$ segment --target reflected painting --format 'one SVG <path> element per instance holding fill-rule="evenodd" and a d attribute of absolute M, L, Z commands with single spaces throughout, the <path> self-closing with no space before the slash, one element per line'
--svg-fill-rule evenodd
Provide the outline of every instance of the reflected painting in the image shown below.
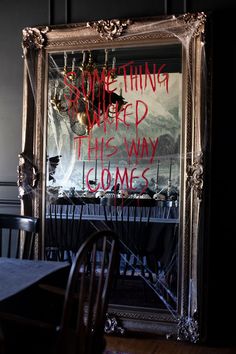
<path fill-rule="evenodd" d="M 178 72 L 168 72 L 168 64 L 159 65 L 151 61 L 131 60 L 123 65 L 125 50 L 101 51 L 97 51 L 59 55 L 51 55 L 49 61 L 49 80 L 48 137 L 47 151 L 48 161 L 48 191 L 57 189 L 60 194 L 74 194 L 80 196 L 97 196 L 104 197 L 113 191 L 118 192 L 113 195 L 118 198 L 152 198 L 164 200 L 178 200 L 180 180 L 180 147 L 182 83 L 182 74 Z M 103 53 L 105 61 L 103 65 L 95 60 L 101 61 Z M 110 67 L 108 61 L 109 55 L 111 59 Z M 59 65 L 63 58 L 64 64 Z"/>

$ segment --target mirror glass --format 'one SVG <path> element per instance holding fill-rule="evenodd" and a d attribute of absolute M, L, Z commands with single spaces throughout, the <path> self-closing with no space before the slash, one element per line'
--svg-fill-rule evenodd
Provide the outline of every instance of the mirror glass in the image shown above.
<path fill-rule="evenodd" d="M 175 320 L 177 313 L 179 210 L 181 200 L 182 82 L 182 44 L 177 43 L 127 47 L 117 47 L 88 50 L 53 52 L 48 54 L 47 70 L 48 82 L 47 89 L 48 107 L 47 111 L 46 178 L 46 223 L 45 242 L 47 258 L 51 260 L 73 259 L 76 251 L 83 240 L 93 231 L 110 227 L 120 235 L 120 267 L 115 289 L 110 302 L 115 306 L 144 308 L 150 311 L 161 309 L 171 314 Z M 64 247 L 55 250 L 55 244 L 62 242 Z"/>

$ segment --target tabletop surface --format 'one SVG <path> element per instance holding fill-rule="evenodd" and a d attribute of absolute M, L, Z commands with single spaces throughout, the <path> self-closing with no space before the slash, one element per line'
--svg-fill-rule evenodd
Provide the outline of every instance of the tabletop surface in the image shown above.
<path fill-rule="evenodd" d="M 36 283 L 43 278 L 48 275 L 58 270 L 69 266 L 69 263 L 65 262 L 40 261 L 36 260 L 23 260 L 19 259 L 9 258 L 0 257 L 0 301 L 1 301 L 15 294 Z"/>

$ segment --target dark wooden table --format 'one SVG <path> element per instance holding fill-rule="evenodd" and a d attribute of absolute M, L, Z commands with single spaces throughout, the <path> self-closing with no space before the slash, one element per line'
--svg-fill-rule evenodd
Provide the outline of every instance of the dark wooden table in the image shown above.
<path fill-rule="evenodd" d="M 53 342 L 53 337 L 49 332 L 37 325 L 38 322 L 49 324 L 49 327 L 53 329 L 60 323 L 61 314 L 64 300 L 64 296 L 55 296 L 41 286 L 44 285 L 60 286 L 65 289 L 68 277 L 70 266 L 67 262 L 58 262 L 40 261 L 0 258 L 0 354 L 4 348 L 4 354 L 15 354 L 19 352 L 24 352 L 24 354 L 39 354 L 46 353 L 46 349 L 49 349 Z M 28 319 L 24 324 L 20 318 Z"/>
<path fill-rule="evenodd" d="M 68 262 L 52 262 L 48 261 L 26 260 L 16 259 L 10 258 L 6 258 L 0 257 L 0 301 L 4 300 L 39 282 L 41 280 L 47 276 L 61 269 L 68 267 Z"/>

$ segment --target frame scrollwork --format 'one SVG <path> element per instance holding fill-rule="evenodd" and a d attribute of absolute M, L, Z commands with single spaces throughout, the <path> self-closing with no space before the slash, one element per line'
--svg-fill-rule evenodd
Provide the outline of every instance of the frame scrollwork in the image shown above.
<path fill-rule="evenodd" d="M 201 202 L 202 197 L 203 183 L 203 177 L 204 173 L 203 166 L 203 154 L 201 153 L 195 160 L 191 166 L 188 166 L 188 182 L 191 188 L 193 188 L 197 195 L 197 197 Z"/>
<path fill-rule="evenodd" d="M 94 28 L 98 33 L 102 37 L 100 38 L 104 38 L 108 40 L 112 40 L 115 38 L 120 37 L 123 33 L 124 29 L 125 29 L 131 24 L 131 20 L 124 20 L 115 19 L 111 20 L 101 20 L 94 22 L 88 22 L 86 26 Z"/>
<path fill-rule="evenodd" d="M 24 152 L 23 152 L 19 154 L 20 163 L 17 169 L 18 175 L 17 183 L 19 190 L 19 198 L 22 199 L 25 194 L 27 194 L 31 193 L 33 189 L 37 188 L 37 186 L 39 179 L 39 173 L 36 166 L 29 159 Z"/>

